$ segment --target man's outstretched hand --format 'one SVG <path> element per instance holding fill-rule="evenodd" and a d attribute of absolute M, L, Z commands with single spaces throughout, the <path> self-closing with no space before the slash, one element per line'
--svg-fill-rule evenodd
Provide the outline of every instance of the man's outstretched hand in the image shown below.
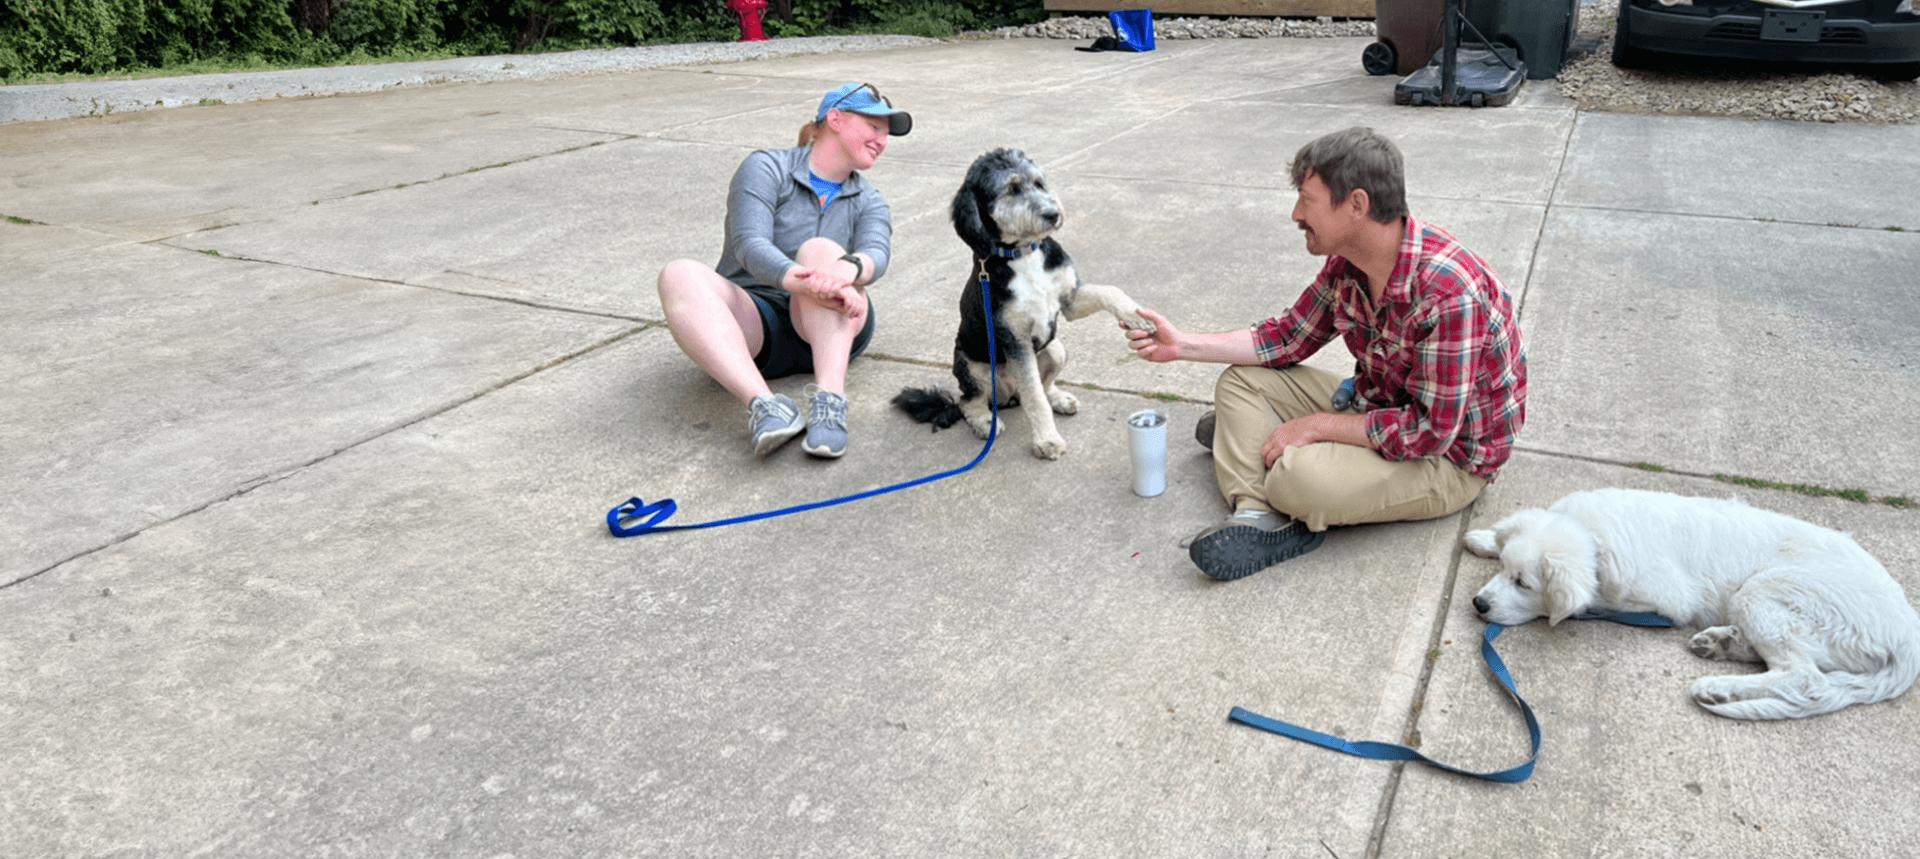
<path fill-rule="evenodd" d="M 1129 347 L 1138 355 L 1149 362 L 1164 363 L 1180 359 L 1182 355 L 1180 343 L 1184 335 L 1161 315 L 1144 307 L 1139 310 L 1139 316 L 1154 324 L 1154 330 L 1150 331 L 1129 327 L 1124 324 L 1120 326 L 1129 340 Z"/>

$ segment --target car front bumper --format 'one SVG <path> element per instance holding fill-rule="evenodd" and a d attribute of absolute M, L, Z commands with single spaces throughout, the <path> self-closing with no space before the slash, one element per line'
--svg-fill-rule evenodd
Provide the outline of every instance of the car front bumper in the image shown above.
<path fill-rule="evenodd" d="M 1675 11 L 1686 7 L 1643 7 L 1631 3 L 1623 4 L 1632 47 L 1656 52 L 1735 59 L 1865 65 L 1920 62 L 1920 17 L 1896 23 L 1830 15 L 1823 23 L 1818 41 L 1783 41 L 1762 39 L 1764 13 L 1760 7 L 1719 14 L 1703 14 L 1697 10 Z"/>

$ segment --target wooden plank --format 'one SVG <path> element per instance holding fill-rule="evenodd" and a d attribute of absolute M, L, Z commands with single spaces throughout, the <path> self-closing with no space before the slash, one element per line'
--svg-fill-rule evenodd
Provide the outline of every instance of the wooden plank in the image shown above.
<path fill-rule="evenodd" d="M 1104 12 L 1119 9 L 1151 8 L 1157 16 L 1186 15 L 1205 15 L 1247 17 L 1324 17 L 1371 19 L 1375 17 L 1375 0 L 1044 0 L 1043 7 L 1048 12 Z"/>

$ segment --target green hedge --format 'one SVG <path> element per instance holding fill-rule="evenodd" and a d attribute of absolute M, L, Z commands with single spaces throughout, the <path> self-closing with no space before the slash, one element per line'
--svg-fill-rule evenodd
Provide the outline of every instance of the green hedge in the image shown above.
<path fill-rule="evenodd" d="M 320 65 L 389 56 L 463 55 L 737 39 L 739 25 L 721 0 L 215 0 L 0 0 L 0 80 L 16 82 L 33 75 L 122 72 L 211 62 L 250 66 Z M 941 36 L 955 32 L 1037 20 L 1044 16 L 1039 0 L 791 0 L 785 17 L 770 8 L 765 27 L 772 36 L 799 36 L 833 32 L 886 32 Z"/>

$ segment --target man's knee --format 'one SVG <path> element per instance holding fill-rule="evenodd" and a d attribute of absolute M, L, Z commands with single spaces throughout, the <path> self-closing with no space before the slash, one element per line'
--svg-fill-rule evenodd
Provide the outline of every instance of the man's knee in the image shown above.
<path fill-rule="evenodd" d="M 1253 381 L 1257 374 L 1270 374 L 1276 371 L 1263 367 L 1239 365 L 1233 365 L 1224 370 L 1216 380 L 1215 391 L 1216 409 L 1223 400 L 1234 400 L 1241 399 L 1241 395 L 1257 390 L 1259 386 Z"/>
<path fill-rule="evenodd" d="M 1265 485 L 1270 506 L 1297 519 L 1310 522 L 1326 522 L 1330 511 L 1349 506 L 1349 498 L 1360 488 L 1353 485 L 1353 475 L 1338 466 L 1337 460 L 1330 455 L 1332 443 L 1320 443 L 1291 450 L 1276 461 L 1268 473 Z"/>

